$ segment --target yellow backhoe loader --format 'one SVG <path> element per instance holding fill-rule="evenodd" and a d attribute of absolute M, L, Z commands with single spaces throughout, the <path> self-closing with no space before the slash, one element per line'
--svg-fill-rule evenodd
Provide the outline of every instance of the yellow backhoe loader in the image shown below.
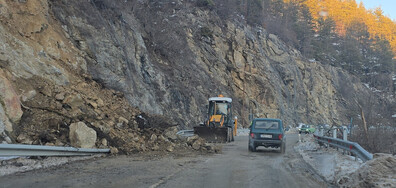
<path fill-rule="evenodd" d="M 213 97 L 209 98 L 208 113 L 207 117 L 204 123 L 199 126 L 194 127 L 194 133 L 203 138 L 208 142 L 229 142 L 234 141 L 234 136 L 236 136 L 237 128 L 237 117 L 233 118 L 232 113 L 232 99 L 224 96 L 220 95 L 217 97 Z"/>

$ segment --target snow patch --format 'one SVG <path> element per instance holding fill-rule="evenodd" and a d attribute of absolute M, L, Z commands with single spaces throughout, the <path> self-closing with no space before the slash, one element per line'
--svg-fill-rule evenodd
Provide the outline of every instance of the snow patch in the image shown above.
<path fill-rule="evenodd" d="M 105 156 L 103 155 L 92 155 L 94 156 L 72 157 L 50 157 L 43 159 L 30 159 L 26 157 L 3 157 L 0 160 L 1 165 L 0 166 L 0 177 L 3 176 L 13 174 L 19 172 L 24 172 L 37 169 L 46 168 L 54 166 L 58 166 L 64 164 L 75 161 L 87 160 L 95 158 Z"/>
<path fill-rule="evenodd" d="M 363 162 L 359 159 L 355 160 L 355 157 L 347 155 L 343 155 L 341 152 L 334 148 L 330 148 L 320 147 L 313 137 L 313 135 L 299 135 L 299 143 L 294 147 L 296 151 L 298 151 L 306 162 L 320 175 L 328 182 L 335 183 L 339 179 L 347 174 L 352 173 L 356 171 L 362 166 Z"/>
<path fill-rule="evenodd" d="M 316 59 L 309 59 L 308 61 L 314 63 L 312 62 L 316 62 Z"/>
<path fill-rule="evenodd" d="M 8 157 L 0 157 L 0 161 L 5 160 L 9 160 L 14 159 L 19 157 L 17 156 L 12 156 Z"/>
<path fill-rule="evenodd" d="M 373 92 L 381 92 L 383 91 L 376 89 L 378 88 L 372 87 L 370 87 L 368 83 L 363 83 L 364 86 L 369 89 Z"/>

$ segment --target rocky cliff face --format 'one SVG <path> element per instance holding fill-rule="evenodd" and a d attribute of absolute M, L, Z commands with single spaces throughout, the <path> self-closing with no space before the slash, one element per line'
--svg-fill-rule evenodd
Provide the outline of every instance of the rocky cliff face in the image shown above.
<path fill-rule="evenodd" d="M 126 103 L 147 113 L 167 116 L 178 123 L 180 127 L 193 127 L 205 118 L 205 106 L 208 98 L 220 94 L 234 98 L 234 112 L 245 127 L 249 122 L 248 115 L 253 113 L 255 117 L 282 118 L 288 125 L 300 122 L 338 124 L 347 123 L 352 109 L 356 111 L 356 104 L 369 98 L 376 104 L 386 103 L 386 99 L 381 99 L 374 95 L 355 78 L 340 69 L 308 61 L 297 51 L 287 46 L 274 35 L 267 33 L 263 28 L 246 26 L 242 20 L 222 20 L 212 11 L 197 7 L 193 1 L 130 1 L 94 0 L 86 1 L 40 0 L 16 1 L 0 0 L 0 49 L 0 100 L 0 131 L 3 135 L 3 140 L 9 139 L 5 134 L 15 139 L 23 129 L 32 130 L 40 122 L 46 122 L 45 126 L 57 126 L 49 141 L 61 137 L 71 123 L 81 121 L 98 129 L 114 128 L 120 117 L 132 121 L 131 125 L 137 125 L 136 117 L 142 112 L 131 107 Z M 105 135 L 110 132 L 102 131 Z"/>

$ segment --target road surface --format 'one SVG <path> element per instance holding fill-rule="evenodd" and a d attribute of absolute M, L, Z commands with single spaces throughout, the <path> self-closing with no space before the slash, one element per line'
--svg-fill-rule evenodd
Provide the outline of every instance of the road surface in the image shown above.
<path fill-rule="evenodd" d="M 235 142 L 224 144 L 222 153 L 208 156 L 195 155 L 180 157 L 169 156 L 163 157 L 122 156 L 103 158 L 93 160 L 76 162 L 58 167 L 38 170 L 6 176 L 0 177 L 0 187 L 108 187 L 164 187 L 168 188 L 181 187 L 214 187 L 218 188 L 225 187 L 316 187 L 327 187 L 332 186 L 325 182 L 305 163 L 302 160 L 298 153 L 294 152 L 293 146 L 297 143 L 298 138 L 297 134 L 287 135 L 287 145 L 285 154 L 279 153 L 277 149 L 269 149 L 259 148 L 258 152 L 248 152 L 247 145 L 248 140 L 247 136 L 240 136 L 235 138 Z"/>

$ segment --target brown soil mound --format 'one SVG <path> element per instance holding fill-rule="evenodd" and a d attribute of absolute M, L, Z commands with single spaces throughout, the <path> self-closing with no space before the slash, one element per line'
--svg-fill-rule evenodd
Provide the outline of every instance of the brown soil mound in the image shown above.
<path fill-rule="evenodd" d="M 122 93 L 111 89 L 106 89 L 92 79 L 88 76 L 78 79 L 67 86 L 59 86 L 40 78 L 36 77 L 28 82 L 22 79 L 15 80 L 19 90 L 27 91 L 34 91 L 35 95 L 28 100 L 22 100 L 23 114 L 19 125 L 14 127 L 14 131 L 10 136 L 13 142 L 25 144 L 67 146 L 71 146 L 69 135 L 69 128 L 70 124 L 78 122 L 83 122 L 89 127 L 95 130 L 97 134 L 96 148 L 112 148 L 113 153 L 127 154 L 153 151 L 165 153 L 181 150 L 219 151 L 205 145 L 205 142 L 193 142 L 187 143 L 187 140 L 176 135 L 178 125 L 168 118 L 163 116 L 146 114 L 136 108 L 131 106 Z"/>
<path fill-rule="evenodd" d="M 341 187 L 396 187 L 396 156 L 389 154 L 375 154 L 373 160 L 369 161 L 354 173 L 350 174 L 349 176 L 345 176 L 339 179 L 336 183 Z"/>

